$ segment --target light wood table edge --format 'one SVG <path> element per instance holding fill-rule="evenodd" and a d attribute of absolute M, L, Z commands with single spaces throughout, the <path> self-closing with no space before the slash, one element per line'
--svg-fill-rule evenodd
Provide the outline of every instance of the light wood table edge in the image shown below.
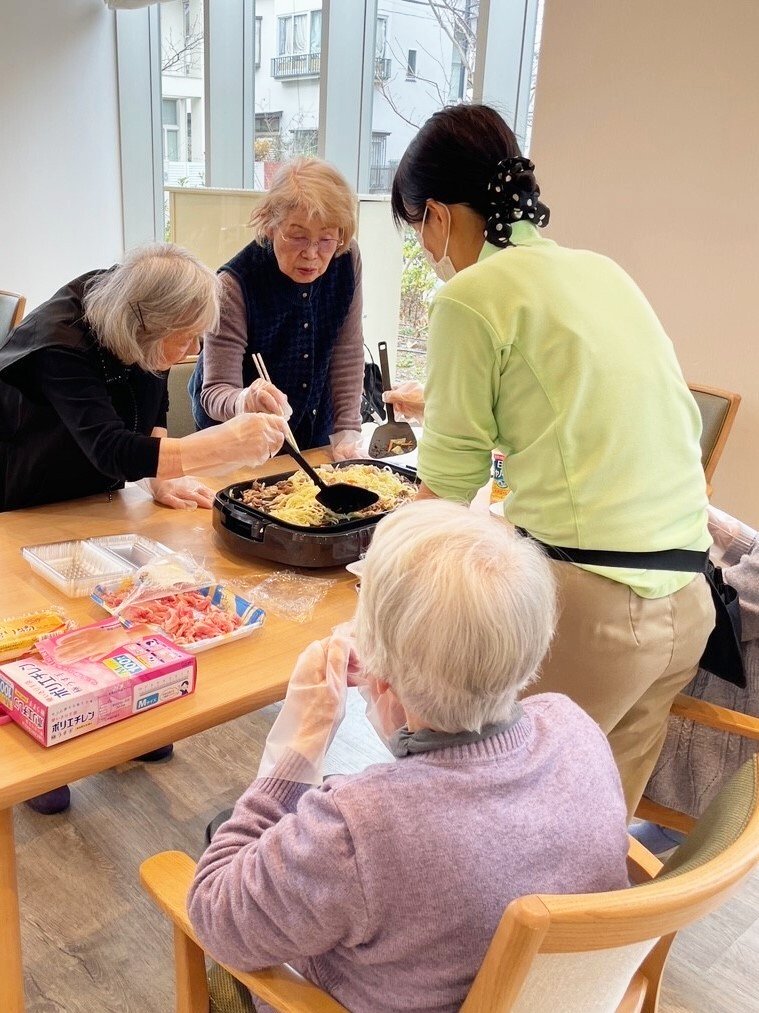
<path fill-rule="evenodd" d="M 175 742 L 255 711 L 283 699 L 287 690 L 288 676 L 277 685 L 261 690 L 252 689 L 250 695 L 231 702 L 227 701 L 199 712 L 193 712 L 191 705 L 193 697 L 168 703 L 148 714 L 135 716 L 85 735 L 90 752 L 75 753 L 71 758 L 50 772 L 36 773 L 30 770 L 30 774 L 7 788 L 0 787 L 0 809 L 18 804 L 61 785 L 108 769 L 171 742 Z M 5 727 L 4 733 L 16 737 L 24 744 L 29 744 L 31 754 L 44 748 L 16 725 Z M 105 748 L 94 748 L 93 738 L 99 737 L 106 738 L 117 729 L 118 740 Z M 183 708 L 170 722 L 166 722 L 166 709 Z M 69 750 L 76 739 L 47 748 L 52 750 L 63 749 Z M 125 726 L 128 722 L 128 733 L 125 737 Z"/>

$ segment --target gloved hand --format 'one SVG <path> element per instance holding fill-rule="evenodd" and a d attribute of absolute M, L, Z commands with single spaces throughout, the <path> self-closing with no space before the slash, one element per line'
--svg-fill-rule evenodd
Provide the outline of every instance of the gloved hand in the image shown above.
<path fill-rule="evenodd" d="M 341 430 L 329 436 L 333 461 L 340 461 L 361 459 L 366 456 L 361 432 L 353 430 Z"/>
<path fill-rule="evenodd" d="M 242 466 L 257 466 L 265 462 L 282 447 L 286 430 L 285 421 L 278 415 L 255 413 L 245 413 L 220 424 L 183 437 L 178 441 L 183 472 L 192 472 L 225 469 Z"/>
<path fill-rule="evenodd" d="M 237 397 L 235 404 L 235 414 L 250 413 L 267 413 L 281 416 L 286 420 L 292 416 L 292 409 L 285 394 L 272 383 L 258 378 L 248 387 L 242 390 Z"/>
<path fill-rule="evenodd" d="M 198 507 L 209 509 L 213 506 L 214 492 L 197 478 L 190 475 L 172 479 L 160 480 L 156 478 L 143 480 L 139 483 L 152 495 L 154 501 L 175 509 L 194 509 Z"/>
<path fill-rule="evenodd" d="M 324 758 L 345 713 L 348 668 L 351 664 L 352 642 L 345 637 L 334 635 L 309 645 L 299 656 L 290 679 L 284 704 L 268 736 L 257 777 L 272 777 L 316 785 L 322 782 Z"/>
<path fill-rule="evenodd" d="M 389 391 L 385 391 L 382 396 L 384 402 L 393 404 L 396 416 L 400 415 L 409 421 L 422 423 L 424 415 L 424 387 L 416 381 L 405 381 Z"/>
<path fill-rule="evenodd" d="M 750 552 L 757 537 L 757 531 L 725 512 L 709 504 L 708 511 L 708 529 L 714 541 L 712 555 L 717 557 L 723 565 L 735 565 L 743 555 Z"/>

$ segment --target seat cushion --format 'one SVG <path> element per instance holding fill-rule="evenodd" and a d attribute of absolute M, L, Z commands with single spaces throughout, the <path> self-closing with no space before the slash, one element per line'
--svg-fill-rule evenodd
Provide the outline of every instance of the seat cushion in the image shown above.
<path fill-rule="evenodd" d="M 655 882 L 696 869 L 717 856 L 738 839 L 756 807 L 759 790 L 759 755 L 755 755 L 743 765 L 721 789 L 702 815 L 694 829 L 664 865 Z"/>
<path fill-rule="evenodd" d="M 211 963 L 208 975 L 209 997 L 209 1013 L 256 1013 L 256 1008 L 249 990 L 222 967 L 215 963 Z"/>

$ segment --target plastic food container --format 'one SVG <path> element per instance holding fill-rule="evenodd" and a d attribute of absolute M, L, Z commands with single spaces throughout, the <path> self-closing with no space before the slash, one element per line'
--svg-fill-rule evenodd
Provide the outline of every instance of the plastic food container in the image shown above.
<path fill-rule="evenodd" d="M 212 605 L 227 613 L 237 615 L 243 624 L 231 632 L 190 643 L 181 643 L 177 641 L 183 650 L 194 655 L 220 645 L 249 636 L 263 625 L 266 613 L 246 599 L 239 596 L 223 585 L 214 585 L 197 590 L 198 593 L 210 599 Z M 114 581 L 109 585 L 105 584 L 96 588 L 91 597 L 103 609 L 113 615 L 117 613 L 104 600 L 103 595 L 120 588 L 121 581 Z M 172 632 L 166 632 L 167 638 L 172 639 Z M 143 604 L 149 607 L 150 601 Z"/>
<path fill-rule="evenodd" d="M 106 549 L 119 558 L 130 568 L 137 568 L 149 563 L 158 557 L 171 554 L 173 550 L 157 541 L 137 534 L 124 534 L 93 538 L 86 540 L 90 543 Z"/>
<path fill-rule="evenodd" d="M 107 549 L 92 542 L 77 540 L 23 547 L 22 554 L 35 572 L 58 588 L 69 597 L 85 597 L 99 584 L 130 573 L 134 567 Z"/>

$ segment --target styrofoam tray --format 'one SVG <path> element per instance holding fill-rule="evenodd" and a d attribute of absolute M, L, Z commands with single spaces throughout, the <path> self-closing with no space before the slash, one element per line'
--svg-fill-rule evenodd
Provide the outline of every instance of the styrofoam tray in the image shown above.
<path fill-rule="evenodd" d="M 211 603 L 228 612 L 233 612 L 242 618 L 244 625 L 229 633 L 188 644 L 178 644 L 182 649 L 194 655 L 223 644 L 246 637 L 264 624 L 265 612 L 245 599 L 235 594 L 223 585 L 213 585 L 201 589 L 197 592 L 211 598 Z M 111 581 L 111 586 L 101 585 L 94 591 L 91 597 L 100 607 L 111 614 L 116 614 L 114 609 L 107 605 L 101 596 L 102 592 L 117 588 L 122 581 Z M 166 632 L 166 636 L 171 639 L 171 633 Z"/>
<path fill-rule="evenodd" d="M 22 554 L 34 571 L 64 592 L 68 597 L 82 597 L 88 595 L 99 583 L 112 580 L 131 572 L 133 568 L 122 559 L 103 547 L 88 541 L 68 541 L 23 547 Z"/>

